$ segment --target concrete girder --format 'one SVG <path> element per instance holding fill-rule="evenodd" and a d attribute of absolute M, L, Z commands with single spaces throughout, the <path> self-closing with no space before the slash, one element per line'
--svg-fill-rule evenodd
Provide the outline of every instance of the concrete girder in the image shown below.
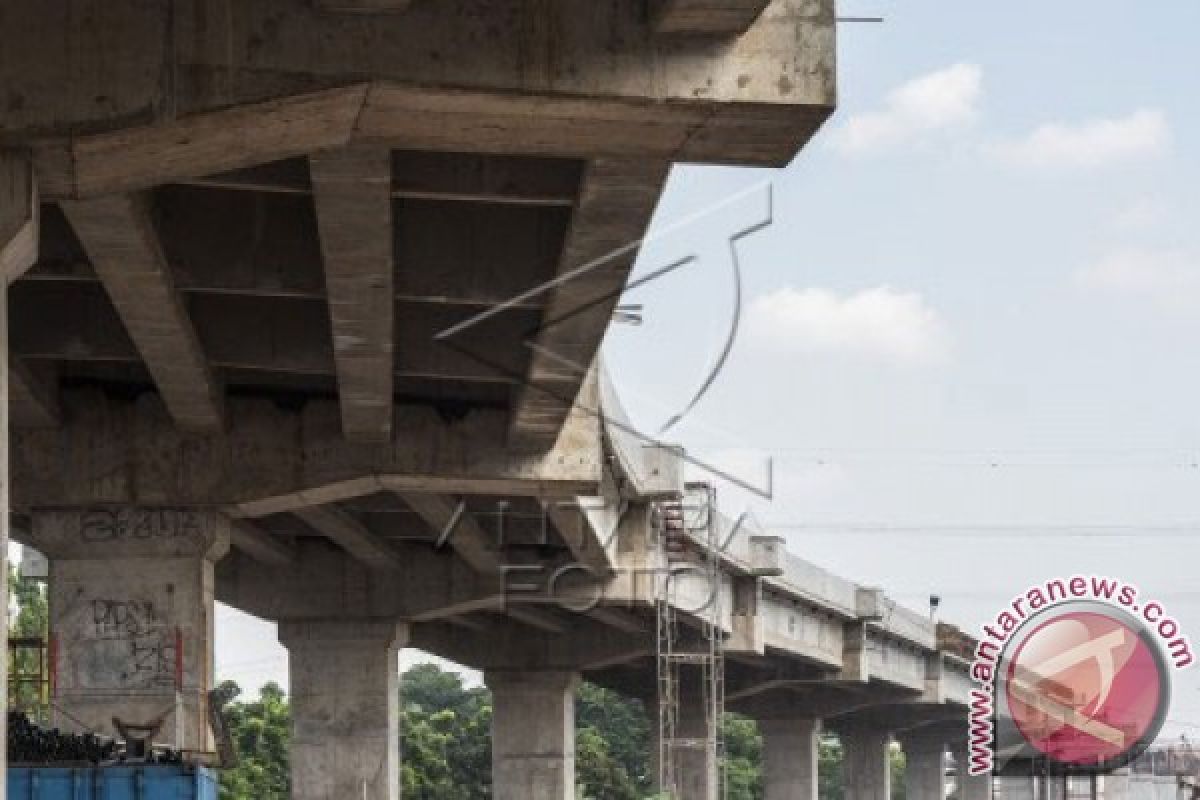
<path fill-rule="evenodd" d="M 224 425 L 224 390 L 220 381 L 208 365 L 195 330 L 173 281 L 154 222 L 149 198 L 139 195 L 113 195 L 89 200 L 61 203 L 63 210 L 88 255 L 133 342 L 149 370 L 169 411 L 182 430 L 198 432 L 218 432 Z"/>
<path fill-rule="evenodd" d="M 517 442 L 543 442 L 551 440 L 576 403 L 580 388 L 591 370 L 604 331 L 608 326 L 669 173 L 670 162 L 607 158 L 592 160 L 585 170 L 579 195 L 556 274 L 538 293 L 546 295 L 546 307 L 541 324 L 529 343 L 531 362 L 515 398 L 510 433 Z"/>
<path fill-rule="evenodd" d="M 892 732 L 901 732 L 941 723 L 966 725 L 966 710 L 961 707 L 946 704 L 928 703 L 915 699 L 902 702 L 888 702 L 862 706 L 844 713 L 834 715 L 828 720 L 830 725 L 834 727 L 856 725 L 868 725 Z"/>
<path fill-rule="evenodd" d="M 394 443 L 370 446 L 350 444 L 342 437 L 340 413 L 335 401 L 311 400 L 300 409 L 289 409 L 264 399 L 230 398 L 228 431 L 221 434 L 189 434 L 176 429 L 157 396 L 146 394 L 131 403 L 95 390 L 73 390 L 62 394 L 66 423 L 59 429 L 18 431 L 13 436 L 13 504 L 19 507 L 89 507 L 101 504 L 135 502 L 147 505 L 217 505 L 237 516 L 253 517 L 289 511 L 383 491 L 418 491 L 549 497 L 569 493 L 596 494 L 603 466 L 597 419 L 582 414 L 568 420 L 556 444 L 545 452 L 525 453 L 511 449 L 505 441 L 506 413 L 479 409 L 449 422 L 427 406 L 397 406 Z"/>
<path fill-rule="evenodd" d="M 676 34 L 727 35 L 744 33 L 757 19 L 769 4 L 769 0 L 721 0 L 717 2 L 710 0 L 659 0 L 655 15 L 655 26 L 660 33 Z"/>
<path fill-rule="evenodd" d="M 248 520 L 236 519 L 230 521 L 230 544 L 256 561 L 273 566 L 288 566 L 294 563 L 296 559 L 295 549 L 259 526 Z"/>
<path fill-rule="evenodd" d="M 216 590 L 219 601 L 265 619 L 361 617 L 394 618 L 415 621 L 426 621 L 504 607 L 504 589 L 502 577 L 481 575 L 460 560 L 435 553 L 424 545 L 400 544 L 394 548 L 405 567 L 406 580 L 396 580 L 394 574 L 378 572 L 325 539 L 317 537 L 297 540 L 295 561 L 285 566 L 262 563 L 235 551 L 216 566 Z"/>
<path fill-rule="evenodd" d="M 309 161 L 323 259 L 344 433 L 350 441 L 371 443 L 390 440 L 392 421 L 394 371 L 395 321 L 391 175 L 391 154 L 389 149 L 354 147 L 310 155 Z"/>
<path fill-rule="evenodd" d="M 410 4 L 411 0 L 313 0 L 314 7 L 322 11 L 352 14 L 369 14 L 400 13 L 406 11 Z"/>
<path fill-rule="evenodd" d="M 568 631 L 568 624 L 565 620 L 549 611 L 535 606 L 525 605 L 507 605 L 503 613 L 512 619 L 530 627 L 552 634 L 562 635 Z"/>
<path fill-rule="evenodd" d="M 654 654 L 654 644 L 649 637 L 628 635 L 601 625 L 575 624 L 568 633 L 562 634 L 534 629 L 521 623 L 496 618 L 486 633 L 470 634 L 450 624 L 422 623 L 413 626 L 413 646 L 475 669 L 534 670 L 560 669 L 583 671 L 601 670 L 636 661 Z"/>
<path fill-rule="evenodd" d="M 569 549 L 576 563 L 598 577 L 610 575 L 616 566 L 612 545 L 620 518 L 620 510 L 613 499 L 605 497 L 578 497 L 569 501 L 551 501 L 544 504 L 544 512 Z"/>
<path fill-rule="evenodd" d="M 792 718 L 809 718 L 832 719 L 844 717 L 873 708 L 908 703 L 916 699 L 916 694 L 878 684 L 861 685 L 850 684 L 833 679 L 817 679 L 783 680 L 765 685 L 762 691 L 755 692 L 743 690 L 738 697 L 730 701 L 732 708 L 755 719 Z"/>
<path fill-rule="evenodd" d="M 415 492 L 397 492 L 398 496 L 424 520 L 440 541 L 444 539 L 457 554 L 477 571 L 491 573 L 497 572 L 500 567 L 500 554 L 497 548 L 489 544 L 492 539 L 475 518 L 466 513 L 462 501 L 443 495 Z"/>
<path fill-rule="evenodd" d="M 163 182 L 162 175 L 201 175 L 345 144 L 353 136 L 399 141 L 412 148 L 504 152 L 567 150 L 583 156 L 648 154 L 675 160 L 784 163 L 827 116 L 834 105 L 834 6 L 829 0 L 776 0 L 749 32 L 733 41 L 655 36 L 639 0 L 575 0 L 527 6 L 483 5 L 461 0 L 415 4 L 406 14 L 372 16 L 369 25 L 354 16 L 322 13 L 304 0 L 274 0 L 225 7 L 191 1 L 172 16 L 172 3 L 105 2 L 103 14 L 50 15 L 38 0 L 21 0 L 5 7 L 5 25 L 28 33 L 8 49 L 0 78 L 15 100 L 0 129 L 8 142 L 46 136 L 42 172 L 68 194 L 126 191 Z M 138 136 L 109 138 L 112 129 L 136 119 L 157 144 L 149 151 L 139 145 Z M 281 103 L 256 125 L 235 116 L 246 103 Z M 325 92 L 322 109 L 289 105 L 292 97 Z M 222 109 L 230 116 L 184 133 L 180 126 Z M 471 59 L 454 57 L 470 47 Z"/>
<path fill-rule="evenodd" d="M 399 554 L 352 515 L 334 505 L 314 506 L 298 509 L 293 513 L 313 529 L 325 536 L 344 549 L 352 556 L 373 570 L 396 571 L 403 565 Z"/>
<path fill-rule="evenodd" d="M 580 162 L 573 159 L 546 159 L 497 154 L 486 155 L 397 149 L 392 151 L 391 198 L 396 199 L 445 201 L 523 206 L 573 208 L 578 192 Z M 214 174 L 183 179 L 179 183 L 205 188 L 237 190 L 270 194 L 307 195 L 313 190 L 310 176 L 301 159 L 290 159 Z"/>
<path fill-rule="evenodd" d="M 27 154 L 0 150 L 0 279 L 9 284 L 24 274 L 36 262 L 40 230 L 40 204 L 32 167 Z M 42 374 L 26 363 L 12 356 L 10 340 L 6 334 L 5 347 L 9 349 L 7 372 L 11 423 L 18 427 L 53 427 L 61 421 L 56 376 Z M 5 331 L 11 328 L 5 313 Z"/>

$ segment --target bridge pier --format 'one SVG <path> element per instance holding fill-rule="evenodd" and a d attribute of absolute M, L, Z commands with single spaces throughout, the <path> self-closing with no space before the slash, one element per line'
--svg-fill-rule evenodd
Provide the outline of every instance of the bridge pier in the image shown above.
<path fill-rule="evenodd" d="M 845 724 L 838 728 L 843 754 L 843 776 L 845 800 L 890 800 L 890 787 L 889 732 L 879 726 L 865 723 Z"/>
<path fill-rule="evenodd" d="M 969 742 L 965 739 L 956 739 L 951 746 L 952 754 L 955 762 L 959 800 L 991 800 L 993 793 L 993 776 L 989 774 L 976 776 L 969 774 L 970 758 L 970 749 Z"/>
<path fill-rule="evenodd" d="M 815 800 L 818 796 L 818 749 L 821 724 L 820 720 L 808 718 L 766 719 L 758 721 L 763 740 L 763 775 L 765 800 Z"/>
<path fill-rule="evenodd" d="M 693 747 L 679 748 L 677 752 L 676 765 L 678 772 L 676 778 L 681 796 L 690 800 L 716 800 L 719 796 L 719 773 L 715 743 Z M 701 742 L 709 738 L 709 724 L 703 686 L 698 676 L 689 676 L 681 682 L 676 734 L 677 739 L 689 739 Z"/>
<path fill-rule="evenodd" d="M 945 800 L 945 744 L 941 733 L 936 729 L 928 731 L 917 729 L 904 733 L 899 737 L 906 758 L 905 783 L 907 800 Z"/>
<path fill-rule="evenodd" d="M 286 621 L 279 624 L 279 639 L 289 652 L 289 673 L 293 728 L 290 756 L 293 800 L 398 800 L 400 748 L 398 730 L 399 699 L 398 650 L 408 642 L 408 626 L 389 621 L 344 619 L 325 621 Z"/>
<path fill-rule="evenodd" d="M 113 718 L 140 725 L 163 721 L 155 740 L 179 748 L 204 752 L 214 749 L 208 716 L 208 693 L 213 684 L 214 562 L 228 550 L 228 522 L 216 513 L 204 510 L 121 507 L 79 511 L 36 512 L 32 518 L 33 542 L 50 559 L 49 628 L 55 654 L 52 698 L 54 723 L 65 730 L 89 730 L 116 736 Z"/>
<path fill-rule="evenodd" d="M 569 800 L 575 796 L 575 721 L 574 694 L 579 681 L 578 673 L 566 671 L 537 671 L 487 671 L 485 681 L 493 696 L 492 751 L 493 799 L 498 800 Z"/>

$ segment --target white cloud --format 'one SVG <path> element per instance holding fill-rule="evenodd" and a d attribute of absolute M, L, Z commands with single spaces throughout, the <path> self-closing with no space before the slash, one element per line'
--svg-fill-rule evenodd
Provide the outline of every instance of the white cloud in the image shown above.
<path fill-rule="evenodd" d="M 833 146 L 846 153 L 860 153 L 886 149 L 912 140 L 921 134 L 966 125 L 975 119 L 982 86 L 982 70 L 977 64 L 960 63 L 914 79 L 897 87 L 887 95 L 883 109 L 851 116 L 834 134 Z"/>
<path fill-rule="evenodd" d="M 1040 126 L 1022 139 L 996 143 L 992 149 L 1001 159 L 1012 163 L 1037 167 L 1093 168 L 1121 162 L 1160 156 L 1168 150 L 1171 142 L 1171 131 L 1165 114 L 1158 110 L 1142 109 L 1120 118 L 1089 120 L 1075 124 L 1051 123 Z"/>
<path fill-rule="evenodd" d="M 948 353 L 948 332 L 939 315 L 916 292 L 904 292 L 883 286 L 844 295 L 822 288 L 793 289 L 785 288 L 757 298 L 750 306 L 747 325 L 751 340 L 777 348 L 809 353 L 847 353 L 873 357 L 900 364 L 927 364 L 942 360 Z"/>
<path fill-rule="evenodd" d="M 1175 250 L 1125 249 L 1110 254 L 1079 272 L 1076 279 L 1086 288 L 1107 292 L 1125 297 L 1147 299 L 1165 309 L 1190 311 L 1200 306 L 1200 258 Z"/>
<path fill-rule="evenodd" d="M 1114 217 L 1115 224 L 1122 229 L 1130 231 L 1142 231 L 1155 227 L 1164 221 L 1168 215 L 1168 210 L 1165 204 L 1161 200 L 1151 197 L 1142 197 L 1134 200 L 1118 210 Z"/>

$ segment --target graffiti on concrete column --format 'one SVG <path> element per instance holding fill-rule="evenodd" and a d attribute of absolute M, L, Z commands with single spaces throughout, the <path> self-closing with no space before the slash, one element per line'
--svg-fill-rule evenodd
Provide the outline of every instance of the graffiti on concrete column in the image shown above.
<path fill-rule="evenodd" d="M 87 683 L 91 685 L 125 688 L 167 688 L 173 686 L 176 679 L 177 644 L 174 628 L 170 625 L 159 607 L 149 600 L 96 598 L 91 601 L 90 629 L 76 646 L 82 648 L 80 666 L 85 670 Z"/>
<path fill-rule="evenodd" d="M 206 516 L 201 512 L 188 509 L 159 509 L 123 508 L 119 509 L 92 509 L 83 514 L 80 529 L 81 539 L 90 542 L 112 542 L 126 540 L 189 538 L 202 536 L 205 532 Z"/>

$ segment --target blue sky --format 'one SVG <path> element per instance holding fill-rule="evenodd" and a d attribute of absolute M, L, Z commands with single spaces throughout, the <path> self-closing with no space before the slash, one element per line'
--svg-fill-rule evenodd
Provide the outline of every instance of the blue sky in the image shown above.
<path fill-rule="evenodd" d="M 660 231 L 698 211 L 700 219 L 645 250 L 637 268 L 643 273 L 692 253 L 698 262 L 629 294 L 627 302 L 645 304 L 646 324 L 614 328 L 604 352 L 634 417 L 651 431 L 688 401 L 729 335 L 733 292 L 725 236 L 762 213 L 764 192 L 746 187 L 772 186 L 775 224 L 741 243 L 742 319 L 730 360 L 698 407 L 670 436 L 751 481 L 772 458 L 776 491 L 769 503 L 727 485 L 720 496 L 730 511 L 748 507 L 787 535 L 794 551 L 850 578 L 882 586 L 915 609 L 939 592 L 943 618 L 975 628 L 1026 586 L 1064 573 L 1099 572 L 1130 580 L 1161 601 L 1200 645 L 1200 413 L 1200 234 L 1196 185 L 1200 184 L 1200 60 L 1195 43 L 1200 4 L 1185 0 L 1142 4 L 1068 1 L 987 3 L 844 1 L 841 14 L 886 16 L 885 24 L 843 24 L 839 42 L 840 109 L 787 170 L 678 168 L 655 220 Z M 286 662 L 269 626 L 224 610 L 218 619 L 218 673 L 249 686 L 286 678 Z M 1179 674 L 1167 734 L 1200 737 L 1200 670 Z"/>
<path fill-rule="evenodd" d="M 768 181 L 774 197 L 774 224 L 741 244 L 742 317 L 731 356 L 708 395 L 671 436 L 747 480 L 762 477 L 764 458 L 773 460 L 775 493 L 768 502 L 726 485 L 726 507 L 748 507 L 788 536 L 794 551 L 852 578 L 881 585 L 916 609 L 940 593 L 944 618 L 975 628 L 1027 585 L 1061 574 L 1097 572 L 1127 579 L 1161 600 L 1200 643 L 1200 414 L 1200 245 L 1195 187 L 1200 180 L 1197 30 L 1200 5 L 1181 1 L 1136 6 L 1111 2 L 875 3 L 843 2 L 840 13 L 885 16 L 885 24 L 843 24 L 839 44 L 840 110 L 786 170 L 677 169 L 658 213 L 659 228 L 728 201 L 668 240 L 648 246 L 638 266 L 642 273 L 693 252 L 698 262 L 627 297 L 645 305 L 646 325 L 614 329 L 605 348 L 608 361 L 639 422 L 652 430 L 687 402 L 730 332 L 732 281 L 723 238 L 762 207 L 761 191 L 727 201 L 737 191 Z M 1200 672 L 1179 674 L 1168 733 L 1200 736 Z"/>

